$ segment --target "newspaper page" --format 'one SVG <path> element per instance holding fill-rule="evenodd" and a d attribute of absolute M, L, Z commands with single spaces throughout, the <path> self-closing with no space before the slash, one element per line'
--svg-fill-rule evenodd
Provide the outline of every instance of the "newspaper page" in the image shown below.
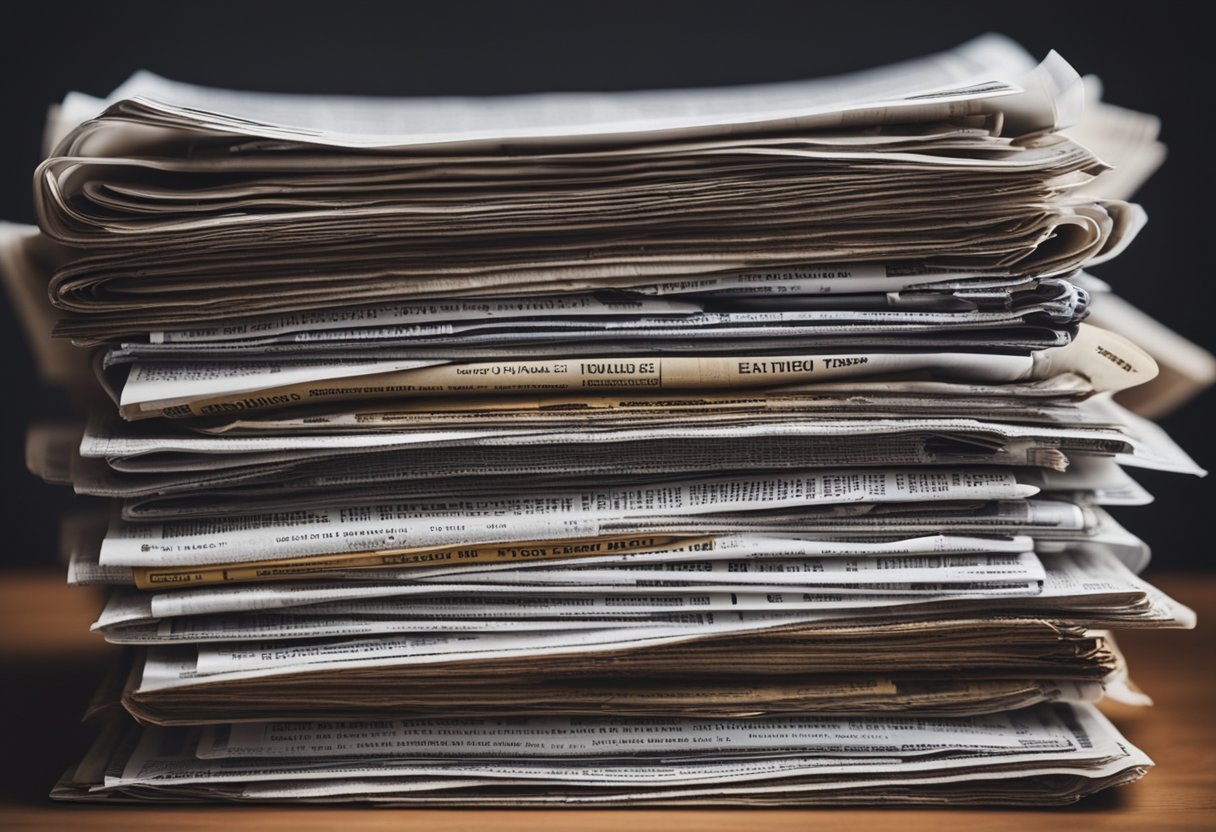
<path fill-rule="evenodd" d="M 659 390 L 767 388 L 844 378 L 890 375 L 927 370 L 966 380 L 1003 383 L 1040 379 L 1062 372 L 1082 372 L 1100 389 L 1113 390 L 1150 380 L 1156 373 L 1155 361 L 1124 338 L 1086 326 L 1071 345 L 1025 356 L 967 353 L 863 353 L 809 356 L 674 357 L 670 356 L 542 361 L 509 361 L 435 366 L 362 375 L 351 381 L 343 380 L 344 369 L 338 364 L 322 383 L 283 383 L 274 371 L 261 389 L 252 386 L 256 368 L 235 367 L 248 381 L 228 394 L 197 393 L 188 399 L 179 394 L 194 384 L 196 372 L 191 365 L 150 370 L 137 363 L 123 388 L 120 410 L 125 418 L 212 416 L 334 399 L 379 398 L 406 395 L 448 395 L 565 393 L 590 390 Z"/>
<path fill-rule="evenodd" d="M 547 540 L 629 533 L 632 518 L 753 511 L 842 503 L 1012 499 L 1032 496 L 1038 489 L 1019 483 L 1012 472 L 989 469 L 904 469 L 893 471 L 860 470 L 714 479 L 498 499 L 457 499 L 428 503 L 372 505 L 339 509 L 303 510 L 272 515 L 166 524 L 113 523 L 99 553 L 101 565 L 154 566 L 223 563 L 333 553 L 518 540 Z"/>

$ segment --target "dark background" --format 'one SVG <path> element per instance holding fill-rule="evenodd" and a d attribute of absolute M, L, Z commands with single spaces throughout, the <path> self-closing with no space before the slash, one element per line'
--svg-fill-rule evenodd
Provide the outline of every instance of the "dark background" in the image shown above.
<path fill-rule="evenodd" d="M 0 137 L 0 218 L 32 223 L 31 174 L 37 162 L 46 107 L 73 89 L 102 97 L 141 67 L 171 78 L 214 86 L 285 92 L 412 95 L 489 94 L 716 85 L 786 80 L 859 69 L 945 49 L 986 31 L 1004 31 L 1040 57 L 1054 47 L 1082 73 L 1101 76 L 1108 101 L 1161 115 L 1171 158 L 1138 196 L 1152 222 L 1126 254 L 1095 271 L 1125 297 L 1191 339 L 1213 350 L 1215 321 L 1209 299 L 1212 228 L 1206 202 L 1212 192 L 1210 62 L 1207 28 L 1181 4 L 1159 3 L 1138 9 L 1134 19 L 1105 4 L 1049 2 L 615 2 L 273 3 L 237 2 L 151 2 L 9 4 L 0 61 L 3 95 Z M 4 396 L 0 452 L 5 540 L 0 567 L 47 565 L 54 559 L 58 515 L 73 499 L 67 490 L 42 485 L 23 471 L 22 450 L 25 426 L 31 419 L 69 415 L 63 395 L 41 387 L 12 310 L 0 302 Z M 1213 502 L 1213 481 L 1136 471 L 1136 476 L 1159 498 L 1153 506 L 1116 511 L 1119 519 L 1153 545 L 1156 567 L 1213 569 L 1207 533 Z M 1213 395 L 1210 391 L 1162 423 L 1206 468 L 1216 465 L 1211 435 Z"/>

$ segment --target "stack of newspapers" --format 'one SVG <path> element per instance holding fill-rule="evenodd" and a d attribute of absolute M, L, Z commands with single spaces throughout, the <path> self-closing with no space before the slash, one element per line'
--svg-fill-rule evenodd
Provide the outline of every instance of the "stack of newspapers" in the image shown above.
<path fill-rule="evenodd" d="M 1159 428 L 1119 406 L 1112 395 L 1154 378 L 1154 359 L 1124 336 L 1082 322 L 1099 281 L 1081 272 L 1126 248 L 1145 220 L 1141 209 L 1102 192 L 1108 165 L 1069 131 L 1097 133 L 1124 150 L 1155 151 L 1155 120 L 1105 105 L 1057 53 L 1038 64 L 1009 40 L 989 35 L 937 56 L 834 79 L 721 89 L 467 99 L 353 99 L 224 92 L 139 74 L 104 101 L 73 94 L 52 114 L 50 154 L 34 177 L 39 231 L 6 227 L 3 265 L 40 340 L 38 358 L 59 379 L 93 375 L 112 399 L 95 405 L 87 428 L 34 429 L 27 454 L 36 473 L 115 503 L 108 517 L 76 516 L 64 529 L 72 583 L 112 587 L 95 629 L 131 651 L 90 706 L 105 730 L 53 793 L 65 800 L 350 801 L 392 805 L 843 804 L 1059 804 L 1140 777 L 1151 764 L 1093 705 L 1104 696 L 1141 703 L 1110 629 L 1193 626 L 1193 613 L 1138 578 L 1149 551 L 1105 510 L 1150 500 L 1124 467 L 1203 473 Z"/>

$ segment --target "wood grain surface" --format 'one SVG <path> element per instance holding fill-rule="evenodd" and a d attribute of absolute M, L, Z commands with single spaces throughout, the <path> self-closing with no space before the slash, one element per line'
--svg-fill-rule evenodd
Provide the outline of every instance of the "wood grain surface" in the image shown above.
<path fill-rule="evenodd" d="M 0 781 L 0 830 L 228 830 L 291 830 L 421 830 L 439 832 L 468 829 L 531 832 L 535 830 L 707 832 L 826 830 L 925 832 L 1049 829 L 1067 832 L 1090 829 L 1107 831 L 1216 830 L 1216 663 L 1213 659 L 1213 635 L 1216 631 L 1216 575 L 1152 574 L 1149 578 L 1200 614 L 1197 631 L 1123 632 L 1118 639 L 1129 659 L 1134 679 L 1156 700 L 1155 708 L 1104 707 L 1125 734 L 1154 758 L 1158 766 L 1138 784 L 1106 792 L 1070 808 L 1045 810 L 921 809 L 684 810 L 680 809 L 554 810 L 408 810 L 313 807 L 96 807 L 54 804 L 45 796 L 60 773 L 75 762 L 90 736 L 76 721 L 96 682 L 115 653 L 87 628 L 102 603 L 101 593 L 64 587 L 62 574 L 43 572 L 0 572 L 0 703 L 3 707 L 3 777 Z"/>

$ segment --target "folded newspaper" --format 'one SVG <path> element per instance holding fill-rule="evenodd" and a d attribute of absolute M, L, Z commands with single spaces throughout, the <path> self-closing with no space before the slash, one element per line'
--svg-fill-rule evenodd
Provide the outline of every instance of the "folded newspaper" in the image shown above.
<path fill-rule="evenodd" d="M 1204 473 L 1164 432 L 1113 399 L 1155 379 L 1158 361 L 1125 335 L 1083 321 L 1106 284 L 1086 273 L 1130 245 L 1146 215 L 1126 199 L 1162 158 L 1154 118 L 1105 105 L 1056 52 L 1038 63 L 1011 41 L 991 34 L 939 55 L 838 78 L 728 89 L 419 100 L 286 96 L 203 89 L 140 73 L 104 100 L 72 93 L 53 111 L 33 193 L 40 229 L 2 228 L 0 264 L 45 376 L 90 405 L 88 424 L 33 427 L 26 462 L 40 477 L 113 502 L 110 513 L 73 515 L 63 526 L 70 583 L 110 588 L 94 629 L 127 651 L 89 705 L 100 738 L 52 791 L 59 800 L 357 802 L 375 805 L 1060 804 L 1139 778 L 1153 763 L 1096 710 L 1103 697 L 1144 705 L 1111 629 L 1194 626 L 1192 612 L 1138 577 L 1149 551 L 1106 510 L 1152 500 L 1125 469 Z"/>

